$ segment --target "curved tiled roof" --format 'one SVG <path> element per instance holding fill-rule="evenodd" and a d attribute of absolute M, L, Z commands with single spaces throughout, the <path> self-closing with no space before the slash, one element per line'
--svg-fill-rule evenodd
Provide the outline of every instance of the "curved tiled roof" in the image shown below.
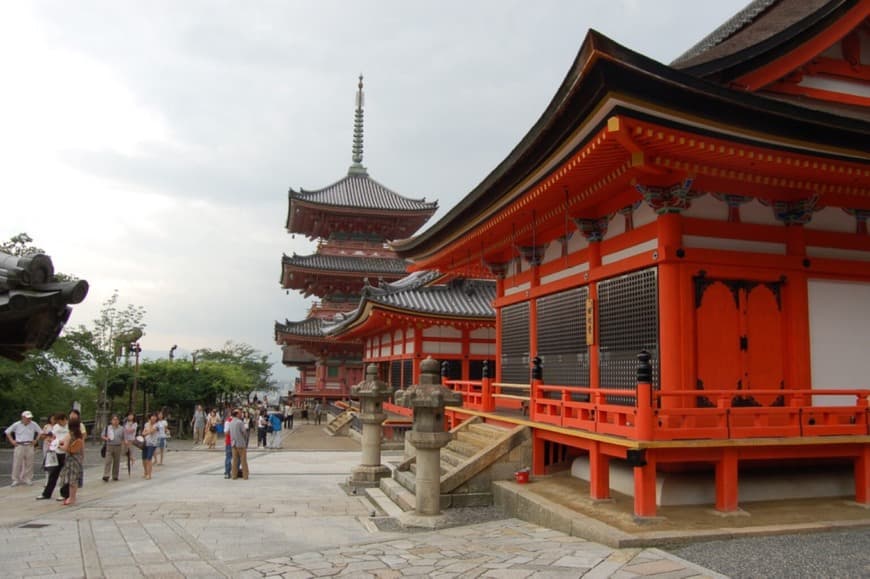
<path fill-rule="evenodd" d="M 495 281 L 457 279 L 443 285 L 428 285 L 442 276 L 439 272 L 432 270 L 415 272 L 396 282 L 383 284 L 379 287 L 366 286 L 363 290 L 360 305 L 357 309 L 337 317 L 334 323 L 325 327 L 324 331 L 331 335 L 339 334 L 344 330 L 360 320 L 366 310 L 366 304 L 371 303 L 422 315 L 443 316 L 451 316 L 459 318 L 472 318 L 495 319 L 495 311 L 492 305 L 496 294 Z"/>
<path fill-rule="evenodd" d="M 377 295 L 365 296 L 372 302 L 425 314 L 470 317 L 495 317 L 495 312 L 491 304 L 495 297 L 495 282 L 472 280 L 459 280 L 447 285 L 430 286 Z"/>
<path fill-rule="evenodd" d="M 295 255 L 291 256 L 283 255 L 282 264 L 286 266 L 294 266 L 298 268 L 342 272 L 359 272 L 375 274 L 395 274 L 400 275 L 406 272 L 407 263 L 403 259 L 397 258 L 382 258 L 363 256 L 328 255 L 316 253 L 308 255 Z"/>
<path fill-rule="evenodd" d="M 297 192 L 291 189 L 289 193 L 291 201 L 296 200 L 330 206 L 405 212 L 418 212 L 422 211 L 433 212 L 437 210 L 438 202 L 428 202 L 424 199 L 412 199 L 402 196 L 365 175 L 352 174 L 322 189 L 311 191 L 301 190 Z"/>
<path fill-rule="evenodd" d="M 318 338 L 323 338 L 325 335 L 323 330 L 324 320 L 317 318 L 307 318 L 301 321 L 293 322 L 286 320 L 283 324 L 275 321 L 275 328 L 276 338 L 279 333 L 289 334 L 298 336 Z"/>

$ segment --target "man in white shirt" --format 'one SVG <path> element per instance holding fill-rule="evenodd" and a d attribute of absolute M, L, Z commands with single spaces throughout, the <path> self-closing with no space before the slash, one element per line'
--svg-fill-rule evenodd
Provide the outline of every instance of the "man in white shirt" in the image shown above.
<path fill-rule="evenodd" d="M 33 479 L 33 463 L 35 447 L 41 434 L 41 429 L 32 420 L 33 414 L 26 410 L 21 413 L 21 419 L 13 424 L 5 430 L 6 438 L 14 447 L 12 470 L 12 488 L 21 484 L 32 485 Z"/>

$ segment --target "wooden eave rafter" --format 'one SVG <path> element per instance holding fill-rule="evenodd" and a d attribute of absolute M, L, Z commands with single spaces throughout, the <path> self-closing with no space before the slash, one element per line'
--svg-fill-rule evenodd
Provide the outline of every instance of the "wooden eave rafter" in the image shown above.
<path fill-rule="evenodd" d="M 291 198 L 286 225 L 288 232 L 301 234 L 313 239 L 323 236 L 323 225 L 329 220 L 356 220 L 363 219 L 372 228 L 392 230 L 403 224 L 409 231 L 416 231 L 430 218 L 435 210 L 397 210 L 341 206 L 315 203 Z"/>

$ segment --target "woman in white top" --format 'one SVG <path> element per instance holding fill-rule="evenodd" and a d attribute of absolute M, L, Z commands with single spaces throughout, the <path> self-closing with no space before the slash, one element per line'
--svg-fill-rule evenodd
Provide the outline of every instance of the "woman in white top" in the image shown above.
<path fill-rule="evenodd" d="M 157 416 L 158 420 L 156 425 L 157 431 L 157 458 L 156 465 L 163 465 L 163 460 L 169 434 L 168 422 L 165 418 L 163 411 L 158 411 Z"/>

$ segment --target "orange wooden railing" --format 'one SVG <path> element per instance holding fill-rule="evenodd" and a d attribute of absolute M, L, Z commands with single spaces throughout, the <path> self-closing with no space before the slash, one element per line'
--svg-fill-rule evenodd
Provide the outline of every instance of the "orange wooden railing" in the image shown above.
<path fill-rule="evenodd" d="M 636 389 L 611 389 L 546 385 L 534 379 L 531 387 L 529 417 L 531 421 L 636 440 L 733 439 L 763 437 L 796 437 L 870 434 L 870 390 L 848 389 L 826 390 L 716 390 L 668 392 L 654 391 L 649 384 L 639 383 Z M 478 380 L 443 380 L 444 385 L 462 394 L 464 408 L 487 412 L 495 410 L 498 393 L 491 379 Z M 783 406 L 733 406 L 732 401 L 748 394 L 760 397 L 782 397 Z M 820 395 L 854 396 L 856 404 L 840 406 L 812 406 L 812 397 Z M 630 405 L 608 403 L 608 397 L 634 397 L 635 403 Z M 715 403 L 715 407 L 695 407 L 699 395 Z"/>

